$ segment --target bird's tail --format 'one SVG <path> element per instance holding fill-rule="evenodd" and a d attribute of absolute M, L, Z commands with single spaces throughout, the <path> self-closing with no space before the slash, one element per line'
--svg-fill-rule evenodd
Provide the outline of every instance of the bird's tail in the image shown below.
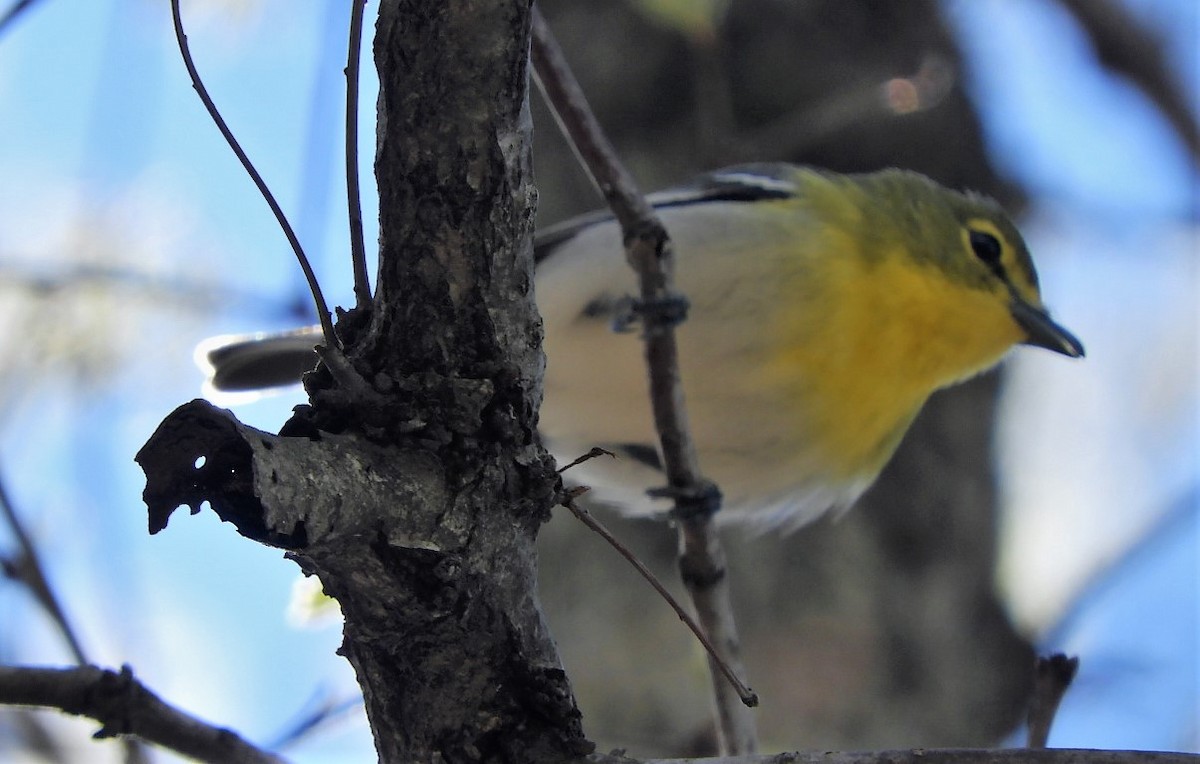
<path fill-rule="evenodd" d="M 304 373 L 315 368 L 318 358 L 313 348 L 323 340 L 319 325 L 285 332 L 218 336 L 205 340 L 197 346 L 194 356 L 197 363 L 207 375 L 206 388 L 225 393 L 254 391 L 290 385 L 298 383 Z"/>

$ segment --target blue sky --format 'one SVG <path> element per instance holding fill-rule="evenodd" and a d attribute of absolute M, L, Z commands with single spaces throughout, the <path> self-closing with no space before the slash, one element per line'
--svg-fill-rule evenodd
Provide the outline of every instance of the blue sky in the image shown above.
<path fill-rule="evenodd" d="M 277 552 L 242 542 L 209 513 L 176 518 L 164 534 L 146 536 L 141 474 L 131 458 L 168 410 L 200 393 L 190 350 L 211 334 L 293 326 L 305 293 L 290 252 L 263 203 L 202 111 L 175 50 L 166 3 L 143 0 L 44 1 L 0 39 L 0 344 L 25 381 L 0 382 L 0 472 L 38 540 L 95 660 L 112 666 L 127 661 L 163 696 L 267 744 L 313 700 L 354 696 L 350 668 L 334 654 L 338 629 L 295 629 L 284 615 L 296 568 Z M 1084 653 L 1079 692 L 1065 704 L 1053 744 L 1197 748 L 1200 669 L 1197 628 L 1197 426 L 1197 177 L 1181 146 L 1141 96 L 1119 79 L 1097 71 L 1068 18 L 1050 0 L 955 0 L 946 4 L 971 60 L 968 76 L 998 165 L 1030 188 L 1034 204 L 1026 225 L 1055 314 L 1086 341 L 1090 358 L 1077 366 L 1027 353 L 1016 357 L 1001 437 L 1008 512 L 1002 581 L 1018 620 L 1053 645 Z M 333 303 L 351 302 L 339 154 L 343 49 L 340 10 L 270 1 L 194 1 L 185 8 L 194 55 L 215 99 L 295 223 Z M 1200 90 L 1200 6 L 1190 0 L 1129 0 L 1157 28 L 1193 99 Z M 342 727 L 289 754 L 304 762 L 370 760 L 371 742 L 361 720 L 352 716 Z M 0 629 L 5 659 L 35 663 L 64 661 L 58 639 L 35 617 Z M 37 300 L 3 280 L 84 272 L 110 276 L 72 284 L 69 308 Z M 266 398 L 236 409 L 243 422 L 275 430 L 299 397 Z M 374 97 L 370 85 L 363 93 L 363 175 L 368 243 L 376 237 L 369 165 Z M 22 592 L 0 587 L 0 612 L 32 612 Z M 89 746 L 90 725 L 63 721 Z"/>

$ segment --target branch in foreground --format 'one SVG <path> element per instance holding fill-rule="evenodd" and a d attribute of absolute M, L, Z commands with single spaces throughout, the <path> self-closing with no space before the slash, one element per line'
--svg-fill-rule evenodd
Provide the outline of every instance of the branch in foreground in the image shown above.
<path fill-rule="evenodd" d="M 658 759 L 642 760 L 640 764 L 1197 764 L 1200 758 L 1192 754 L 1137 751 L 1111 751 L 1084 749 L 913 749 L 901 750 L 850 752 L 799 752 L 770 755 L 754 755 L 699 759 Z M 621 756 L 595 755 L 588 758 L 589 764 L 631 764 L 635 761 Z"/>
<path fill-rule="evenodd" d="M 672 251 L 666 230 L 634 182 L 601 129 L 546 22 L 535 7 L 531 55 L 538 83 L 568 140 L 607 201 L 621 227 L 628 260 L 638 274 L 651 402 L 668 484 L 665 495 L 673 499 L 680 524 L 681 568 L 684 580 L 705 630 L 727 665 L 738 675 L 744 675 L 725 573 L 724 553 L 712 525 L 712 516 L 720 507 L 720 491 L 702 475 L 685 408 L 674 327 L 685 301 L 674 289 Z M 726 753 L 751 753 L 758 747 L 754 719 L 743 704 L 743 696 L 721 677 L 722 667 L 710 658 L 720 749 Z"/>
<path fill-rule="evenodd" d="M 94 736 L 100 738 L 130 735 L 201 761 L 226 764 L 283 764 L 284 759 L 257 748 L 230 730 L 208 724 L 165 703 L 136 679 L 127 665 L 119 673 L 92 666 L 72 668 L 41 668 L 0 666 L 0 704 L 32 706 L 59 709 L 70 714 L 92 718 L 103 725 Z"/>

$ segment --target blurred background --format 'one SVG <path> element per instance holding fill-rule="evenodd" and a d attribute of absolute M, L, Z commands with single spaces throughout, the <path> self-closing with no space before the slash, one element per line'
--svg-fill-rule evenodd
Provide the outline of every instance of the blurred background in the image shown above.
<path fill-rule="evenodd" d="M 1192 0 L 610 0 L 546 0 L 542 6 L 602 121 L 645 189 L 661 188 L 722 164 L 781 159 L 848 171 L 908 166 L 949 185 L 989 192 L 1019 215 L 1054 315 L 1086 343 L 1088 359 L 1076 362 L 1021 348 L 1000 371 L 934 398 L 880 482 L 850 514 L 777 539 L 727 533 L 735 601 L 764 750 L 972 745 L 1016 742 L 1035 651 L 1079 654 L 1083 666 L 1049 740 L 1056 746 L 1200 750 L 1200 281 L 1198 277 L 1200 9 Z M 125 663 L 165 699 L 301 762 L 371 761 L 374 752 L 350 667 L 333 653 L 341 639 L 336 615 L 312 616 L 293 594 L 299 572 L 279 552 L 248 543 L 206 511 L 148 537 L 135 453 L 169 410 L 201 393 L 192 349 L 211 335 L 289 328 L 312 320 L 302 279 L 282 235 L 190 89 L 162 0 L 0 2 L 0 345 L 7 361 L 0 383 L 0 481 L 87 659 L 112 668 Z M 333 303 L 352 302 L 340 153 L 347 3 L 297 4 L 273 0 L 188 0 L 183 9 L 196 62 L 224 115 L 292 218 Z M 544 602 L 592 739 L 635 755 L 703 754 L 711 744 L 705 661 L 677 620 L 612 551 L 564 515 L 546 525 L 541 542 Z M 27 582 L 31 565 L 9 521 L 0 517 L 0 662 L 67 665 L 74 655 Z M 119 761 L 120 747 L 89 740 L 96 725 L 45 713 L 0 709 L 0 759 L 19 761 Z M 596 207 L 599 201 L 534 95 L 535 164 L 545 224 Z M 672 583 L 675 539 L 669 527 L 605 516 L 616 532 Z M 275 431 L 302 397 L 298 389 L 258 399 L 220 399 L 249 424 Z M 369 243 L 375 237 L 371 173 L 374 87 L 369 59 L 364 65 L 361 165 Z"/>

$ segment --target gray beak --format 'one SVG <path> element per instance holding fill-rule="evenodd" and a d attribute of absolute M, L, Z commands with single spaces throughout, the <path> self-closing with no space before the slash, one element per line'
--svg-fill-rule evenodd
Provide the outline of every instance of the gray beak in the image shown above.
<path fill-rule="evenodd" d="M 1022 327 L 1027 335 L 1022 344 L 1041 347 L 1074 358 L 1079 358 L 1085 355 L 1084 348 L 1078 339 L 1070 332 L 1052 320 L 1044 310 L 1033 307 L 1024 301 L 1014 297 L 1010 305 L 1010 310 L 1018 325 Z"/>

